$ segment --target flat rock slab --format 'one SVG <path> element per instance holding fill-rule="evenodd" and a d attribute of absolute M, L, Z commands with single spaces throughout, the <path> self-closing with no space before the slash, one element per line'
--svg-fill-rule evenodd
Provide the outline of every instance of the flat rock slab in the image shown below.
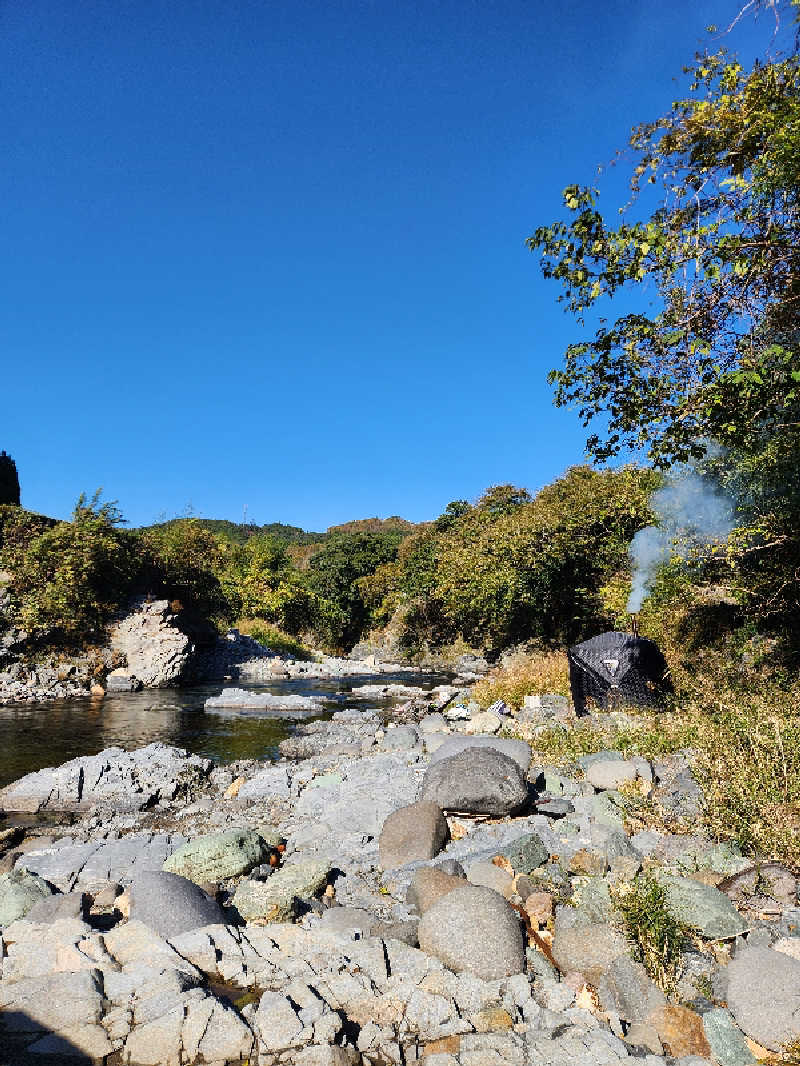
<path fill-rule="evenodd" d="M 212 761 L 189 753 L 185 750 L 157 742 L 131 752 L 116 747 L 107 749 L 96 755 L 79 757 L 56 768 L 46 768 L 27 775 L 0 791 L 0 807 L 8 811 L 33 813 L 43 810 L 84 810 L 101 803 L 122 810 L 140 810 L 162 799 L 171 799 L 202 783 L 212 768 Z"/>
<path fill-rule="evenodd" d="M 421 799 L 435 803 L 443 810 L 501 817 L 515 812 L 524 807 L 529 798 L 529 788 L 523 772 L 518 763 L 506 755 L 487 747 L 472 747 L 430 765 L 424 778 Z"/>
<path fill-rule="evenodd" d="M 77 887 L 101 881 L 112 881 L 128 884 L 135 875 L 144 870 L 161 870 L 167 857 L 186 841 L 182 835 L 156 834 L 133 834 L 119 840 L 99 843 L 74 843 L 68 838 L 42 850 L 25 853 L 17 861 L 15 869 L 22 868 L 38 874 L 65 893 Z"/>
<path fill-rule="evenodd" d="M 728 1005 L 738 1025 L 748 1037 L 772 1051 L 777 1051 L 784 1045 L 800 1038 L 800 961 L 769 948 L 752 947 L 743 949 L 726 968 Z"/>
<path fill-rule="evenodd" d="M 290 787 L 289 776 L 285 766 L 270 766 L 261 770 L 242 784 L 237 794 L 239 800 L 246 800 L 280 798 L 287 798 L 290 794 Z"/>
<path fill-rule="evenodd" d="M 421 919 L 418 932 L 421 950 L 437 958 L 456 973 L 468 972 L 483 980 L 495 980 L 525 971 L 525 952 L 522 932 L 517 915 L 508 903 L 496 892 L 489 888 L 465 886 L 449 892 L 428 909 Z"/>
<path fill-rule="evenodd" d="M 269 859 L 269 848 L 261 835 L 251 829 L 234 829 L 228 831 L 206 835 L 186 843 L 172 853 L 164 862 L 163 869 L 199 884 L 226 880 L 248 872 Z"/>
<path fill-rule="evenodd" d="M 269 712 L 291 713 L 299 717 L 312 717 L 322 712 L 322 702 L 318 699 L 302 695 L 288 694 L 257 693 L 239 688 L 224 689 L 221 694 L 207 699 L 204 705 L 206 711 Z"/>
<path fill-rule="evenodd" d="M 448 736 L 431 756 L 430 761 L 431 765 L 458 754 L 468 748 L 488 748 L 507 756 L 517 763 L 523 772 L 527 772 L 531 761 L 531 748 L 525 741 L 491 736 L 479 736 Z"/>
<path fill-rule="evenodd" d="M 138 875 L 130 884 L 130 919 L 141 921 L 167 940 L 204 925 L 223 924 L 226 919 L 221 907 L 190 880 L 164 871 L 147 871 Z"/>

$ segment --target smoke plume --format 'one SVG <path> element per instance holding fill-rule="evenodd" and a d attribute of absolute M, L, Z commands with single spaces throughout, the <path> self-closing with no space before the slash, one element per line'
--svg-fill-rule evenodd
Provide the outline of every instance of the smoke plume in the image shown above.
<path fill-rule="evenodd" d="M 671 474 L 667 483 L 651 497 L 650 505 L 657 517 L 658 524 L 641 530 L 634 537 L 628 550 L 633 571 L 632 588 L 627 607 L 628 613 L 638 613 L 644 600 L 651 590 L 659 567 L 673 558 L 687 559 L 691 556 L 707 554 L 709 548 L 726 540 L 734 525 L 733 504 L 715 488 L 694 472 L 680 469 Z"/>

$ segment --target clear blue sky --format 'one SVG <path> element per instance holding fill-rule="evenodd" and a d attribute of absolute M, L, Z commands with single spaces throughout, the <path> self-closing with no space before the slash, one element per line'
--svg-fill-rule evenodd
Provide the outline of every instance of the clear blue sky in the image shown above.
<path fill-rule="evenodd" d="M 731 20 L 736 2 L 454 0 L 350 2 L 343 0 L 5 0 L 0 6 L 0 218 L 0 445 L 16 459 L 26 507 L 66 518 L 80 492 L 102 487 L 134 525 L 192 508 L 205 517 L 278 521 L 319 529 L 351 518 L 398 513 L 415 521 L 434 517 L 454 498 L 474 498 L 489 484 L 508 481 L 536 489 L 582 458 L 584 435 L 574 412 L 554 410 L 545 376 L 577 333 L 523 242 L 533 229 L 559 215 L 564 184 L 592 180 L 596 165 L 610 160 L 633 124 L 660 114 L 676 94 L 673 79 L 704 37 L 704 26 Z M 621 175 L 611 172 L 604 206 L 616 207 Z"/>

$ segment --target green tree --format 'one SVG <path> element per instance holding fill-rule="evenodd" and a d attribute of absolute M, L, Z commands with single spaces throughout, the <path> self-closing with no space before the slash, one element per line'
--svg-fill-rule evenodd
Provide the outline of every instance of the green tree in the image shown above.
<path fill-rule="evenodd" d="M 608 430 L 589 436 L 588 450 L 601 461 L 629 447 L 644 447 L 658 466 L 702 454 L 704 437 L 735 447 L 752 447 L 764 433 L 795 431 L 800 400 L 800 358 L 797 345 L 800 291 L 800 66 L 797 53 L 745 69 L 725 50 L 698 56 L 690 69 L 690 95 L 675 102 L 668 114 L 634 129 L 629 142 L 632 154 L 631 199 L 618 223 L 611 225 L 598 210 L 598 190 L 572 184 L 563 192 L 569 219 L 538 228 L 527 244 L 540 253 L 543 274 L 562 283 L 561 299 L 582 324 L 587 313 L 605 311 L 602 301 L 633 289 L 641 309 L 645 282 L 650 308 L 629 311 L 611 323 L 601 320 L 593 338 L 569 345 L 563 368 L 551 372 L 557 405 L 577 405 L 586 427 L 602 414 Z M 661 190 L 655 202 L 642 193 L 652 187 Z M 650 216 L 634 221 L 634 208 Z"/>
<path fill-rule="evenodd" d="M 4 451 L 0 451 L 0 505 L 7 504 L 19 506 L 21 498 L 20 493 L 20 485 L 16 465 L 13 459 Z"/>
<path fill-rule="evenodd" d="M 317 638 L 330 647 L 340 649 L 351 649 L 365 631 L 370 621 L 370 614 L 358 580 L 372 574 L 383 564 L 389 563 L 396 558 L 399 545 L 404 538 L 404 531 L 395 530 L 387 532 L 362 532 L 333 535 L 309 562 L 309 584 L 315 599 L 313 628 Z"/>

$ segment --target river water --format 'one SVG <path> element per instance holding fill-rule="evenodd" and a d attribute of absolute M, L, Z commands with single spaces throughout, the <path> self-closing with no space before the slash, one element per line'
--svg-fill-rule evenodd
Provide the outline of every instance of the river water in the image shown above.
<path fill-rule="evenodd" d="M 56 766 L 78 756 L 96 753 L 112 745 L 130 750 L 158 740 L 210 758 L 219 764 L 242 758 L 275 759 L 279 742 L 289 735 L 293 723 L 290 717 L 256 717 L 205 712 L 203 704 L 209 696 L 220 694 L 222 683 L 194 687 L 155 689 L 107 696 L 99 700 L 81 699 L 22 704 L 0 705 L 0 787 L 43 767 Z M 429 688 L 447 679 L 428 674 L 418 678 L 405 674 L 398 678 L 361 676 L 329 680 L 310 679 L 264 683 L 234 682 L 238 687 L 278 694 L 322 695 L 325 717 L 346 706 L 368 709 L 398 701 L 362 700 L 349 702 L 346 697 L 352 688 L 367 683 L 385 683 L 396 680 Z"/>

